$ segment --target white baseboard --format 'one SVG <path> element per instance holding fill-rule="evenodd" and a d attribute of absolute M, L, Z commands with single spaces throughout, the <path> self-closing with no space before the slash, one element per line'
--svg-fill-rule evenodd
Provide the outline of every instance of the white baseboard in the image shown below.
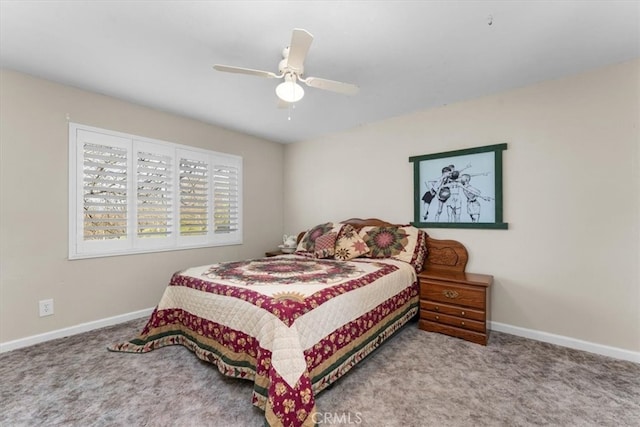
<path fill-rule="evenodd" d="M 597 354 L 623 360 L 640 363 L 640 352 L 632 351 L 585 341 L 573 338 L 519 327 L 497 322 L 489 322 L 489 328 L 494 331 L 502 332 L 535 340 L 549 343 Z M 153 312 L 153 308 L 149 308 L 138 311 L 73 326 L 0 344 L 0 353 L 6 352 L 51 340 L 74 335 L 140 318 L 147 317 Z"/>
<path fill-rule="evenodd" d="M 150 308 L 108 318 L 98 320 L 77 325 L 70 327 L 7 342 L 0 344 L 0 353 L 2 353 L 21 348 L 56 339 L 74 335 L 109 326 L 144 317 L 150 316 L 154 308 Z"/>
<path fill-rule="evenodd" d="M 489 322 L 489 328 L 494 331 L 502 332 L 531 339 L 597 354 L 614 358 L 633 362 L 640 363 L 640 352 L 636 352 L 609 346 L 598 344 L 564 336 L 514 326 L 497 322 Z"/>

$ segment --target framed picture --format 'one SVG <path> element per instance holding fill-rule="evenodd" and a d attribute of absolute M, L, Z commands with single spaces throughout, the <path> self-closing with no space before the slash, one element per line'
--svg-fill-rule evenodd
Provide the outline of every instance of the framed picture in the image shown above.
<path fill-rule="evenodd" d="M 507 149 L 507 143 L 495 145 L 410 157 L 409 161 L 414 163 L 414 220 L 411 225 L 421 228 L 471 228 L 508 229 L 508 224 L 503 221 L 502 209 L 503 205 L 502 192 L 502 152 Z"/>

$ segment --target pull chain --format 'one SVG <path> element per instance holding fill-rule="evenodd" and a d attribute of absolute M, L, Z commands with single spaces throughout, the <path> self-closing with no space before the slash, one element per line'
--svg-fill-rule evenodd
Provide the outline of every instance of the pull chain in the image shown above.
<path fill-rule="evenodd" d="M 291 121 L 291 113 L 294 108 L 295 110 L 295 104 L 291 103 L 289 104 L 288 113 L 288 121 Z"/>

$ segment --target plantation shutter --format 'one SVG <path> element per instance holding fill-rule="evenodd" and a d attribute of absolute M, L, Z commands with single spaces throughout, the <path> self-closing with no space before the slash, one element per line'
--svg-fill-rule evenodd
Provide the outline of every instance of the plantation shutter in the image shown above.
<path fill-rule="evenodd" d="M 69 259 L 75 259 L 233 244 L 242 244 L 242 157 L 71 123 L 69 127 Z"/>
<path fill-rule="evenodd" d="M 101 239 L 121 239 L 127 237 L 127 203 L 128 197 L 127 150 L 98 144 L 85 143 L 83 147 L 84 153 L 84 184 L 83 188 L 84 216 L 84 240 Z"/>
<path fill-rule="evenodd" d="M 241 220 L 241 191 L 242 165 L 241 158 L 233 156 L 214 156 L 213 177 L 213 201 L 214 205 L 213 212 L 214 239 L 220 243 L 228 243 L 241 241 Z"/>
<path fill-rule="evenodd" d="M 137 239 L 141 239 L 140 244 L 157 246 L 168 245 L 172 244 L 172 235 L 174 231 L 173 214 L 175 194 L 174 189 L 174 150 L 157 144 L 134 141 L 136 156 L 136 182 L 137 186 L 136 233 Z"/>
<path fill-rule="evenodd" d="M 180 230 L 179 234 L 182 242 L 187 244 L 205 240 L 212 228 L 209 219 L 210 205 L 210 180 L 211 170 L 209 156 L 186 150 L 178 150 L 179 168 L 179 180 L 180 202 L 179 212 L 180 220 Z"/>
<path fill-rule="evenodd" d="M 75 244 L 84 251 L 91 252 L 97 247 L 114 250 L 130 246 L 129 223 L 131 219 L 130 192 L 130 179 L 129 168 L 131 151 L 127 140 L 119 137 L 78 130 L 77 154 L 80 159 L 77 163 L 77 175 L 82 178 L 77 180 L 77 191 L 80 197 L 76 206 L 77 224 L 78 229 Z"/>

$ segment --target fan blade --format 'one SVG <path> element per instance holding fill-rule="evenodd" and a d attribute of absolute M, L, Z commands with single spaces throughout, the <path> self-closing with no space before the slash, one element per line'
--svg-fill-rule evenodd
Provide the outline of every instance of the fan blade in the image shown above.
<path fill-rule="evenodd" d="M 303 71 L 304 61 L 313 40 L 313 37 L 310 33 L 303 29 L 294 29 L 292 35 L 287 62 L 288 67 L 300 73 Z"/>
<path fill-rule="evenodd" d="M 357 94 L 359 90 L 358 86 L 352 84 L 335 81 L 319 78 L 309 77 L 303 80 L 308 86 L 320 89 L 325 90 L 331 91 L 348 95 L 353 95 Z"/>
<path fill-rule="evenodd" d="M 238 67 L 216 64 L 212 67 L 219 71 L 234 73 L 252 75 L 268 78 L 279 78 L 276 74 L 272 72 L 251 69 Z"/>

